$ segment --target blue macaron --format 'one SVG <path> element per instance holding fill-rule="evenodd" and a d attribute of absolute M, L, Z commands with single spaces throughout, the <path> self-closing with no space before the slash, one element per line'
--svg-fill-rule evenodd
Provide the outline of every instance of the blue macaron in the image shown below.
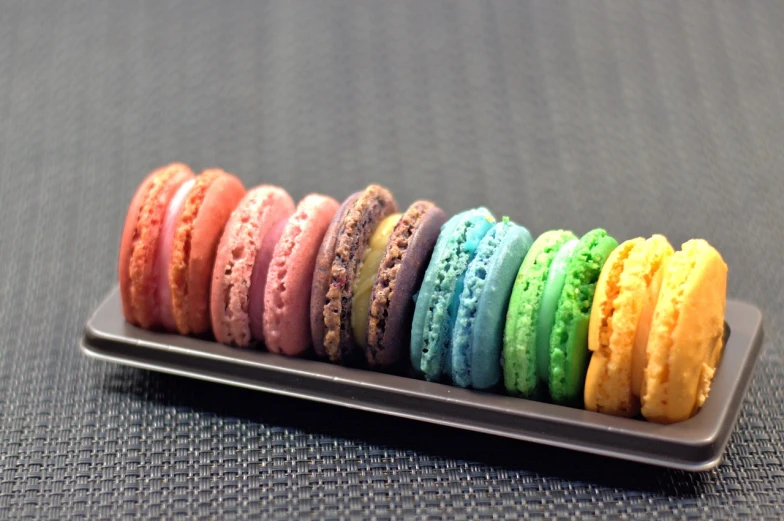
<path fill-rule="evenodd" d="M 455 386 L 478 389 L 491 389 L 501 381 L 501 350 L 506 311 L 516 276 L 525 256 L 534 241 L 527 229 L 504 218 L 502 222 L 496 223 L 485 235 L 480 242 L 466 272 L 451 338 L 451 379 Z"/>
<path fill-rule="evenodd" d="M 451 374 L 450 342 L 463 290 L 465 273 L 474 257 L 483 238 L 496 222 L 492 214 L 483 206 L 456 215 L 447 221 L 442 228 L 419 291 L 417 295 L 411 333 L 410 354 L 414 371 L 422 375 L 429 381 L 437 381 L 444 375 Z"/>

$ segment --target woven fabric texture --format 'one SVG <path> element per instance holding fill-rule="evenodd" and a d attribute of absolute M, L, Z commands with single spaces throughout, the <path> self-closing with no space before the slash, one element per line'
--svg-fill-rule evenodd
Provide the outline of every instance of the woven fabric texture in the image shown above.
<path fill-rule="evenodd" d="M 559 1 L 233 2 L 45 2 L 3 1 L 0 16 L 0 518 L 318 518 L 570 519 L 781 519 L 784 508 L 784 203 L 784 2 Z M 535 234 L 561 226 L 581 232 L 600 225 L 620 239 L 663 232 L 676 246 L 692 237 L 705 237 L 720 249 L 730 267 L 729 296 L 758 304 L 764 310 L 767 341 L 723 463 L 711 473 L 689 474 L 508 441 L 90 361 L 77 350 L 82 324 L 115 283 L 118 242 L 127 205 L 139 181 L 150 169 L 178 159 L 199 170 L 216 165 L 239 175 L 248 187 L 263 182 L 283 185 L 296 199 L 314 190 L 341 198 L 370 182 L 385 183 L 405 206 L 417 198 L 435 199 L 449 213 L 482 204 L 527 226 Z"/>

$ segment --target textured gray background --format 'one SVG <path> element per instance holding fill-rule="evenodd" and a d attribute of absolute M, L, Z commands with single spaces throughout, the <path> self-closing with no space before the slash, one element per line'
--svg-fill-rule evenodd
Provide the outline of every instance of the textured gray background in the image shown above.
<path fill-rule="evenodd" d="M 0 482 L 0 517 L 76 517 L 236 515 L 360 517 L 374 510 L 379 519 L 410 515 L 492 519 L 517 517 L 778 518 L 784 506 L 784 357 L 782 332 L 784 260 L 784 3 L 780 2 L 575 2 L 149 2 L 3 2 L 0 6 Z M 126 205 L 139 181 L 152 168 L 177 159 L 199 169 L 216 165 L 239 174 L 248 186 L 268 181 L 287 187 L 295 198 L 316 190 L 341 198 L 372 180 L 389 185 L 402 204 L 431 197 L 451 213 L 481 203 L 528 226 L 535 233 L 559 226 L 579 231 L 602 225 L 620 239 L 661 232 L 675 244 L 699 235 L 717 245 L 730 267 L 730 296 L 755 302 L 765 311 L 767 340 L 756 376 L 722 466 L 704 475 L 689 475 L 458 432 L 101 364 L 81 357 L 76 346 L 84 320 L 114 284 L 117 247 Z"/>

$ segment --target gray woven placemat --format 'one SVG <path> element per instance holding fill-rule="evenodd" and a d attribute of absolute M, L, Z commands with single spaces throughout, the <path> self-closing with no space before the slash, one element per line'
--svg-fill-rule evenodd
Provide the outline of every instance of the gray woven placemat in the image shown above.
<path fill-rule="evenodd" d="M 782 322 L 784 306 L 784 6 L 781 2 L 431 2 L 39 2 L 24 0 L 0 5 L 0 426 L 0 517 L 117 519 L 127 517 L 348 517 L 538 518 L 779 519 L 784 505 L 784 360 Z M 699 235 L 717 245 L 730 266 L 730 296 L 759 304 L 766 314 L 766 345 L 724 462 L 713 472 L 693 475 L 592 457 L 102 364 L 84 359 L 76 348 L 82 323 L 114 284 L 117 245 L 127 203 L 145 172 L 174 159 L 199 169 L 216 165 L 239 174 L 248 186 L 267 181 L 287 187 L 295 198 L 316 190 L 341 198 L 370 181 L 384 182 L 404 205 L 418 198 L 434 198 L 450 213 L 481 203 L 528 226 L 535 234 L 559 226 L 579 231 L 602 225 L 620 239 L 660 232 L 677 244 Z"/>

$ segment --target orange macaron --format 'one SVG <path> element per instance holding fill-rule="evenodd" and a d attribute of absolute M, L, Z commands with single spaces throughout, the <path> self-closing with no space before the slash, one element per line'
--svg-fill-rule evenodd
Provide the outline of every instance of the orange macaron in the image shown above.
<path fill-rule="evenodd" d="M 688 420 L 700 410 L 710 391 L 710 386 L 723 349 L 724 317 L 726 302 L 727 267 L 717 250 L 704 240 L 699 239 L 687 241 L 678 252 L 674 250 L 663 236 L 655 235 L 649 239 L 633 239 L 620 245 L 604 266 L 593 302 L 588 341 L 592 355 L 585 382 L 584 397 L 586 409 L 618 416 L 633 417 L 639 414 L 650 422 L 668 424 Z"/>

